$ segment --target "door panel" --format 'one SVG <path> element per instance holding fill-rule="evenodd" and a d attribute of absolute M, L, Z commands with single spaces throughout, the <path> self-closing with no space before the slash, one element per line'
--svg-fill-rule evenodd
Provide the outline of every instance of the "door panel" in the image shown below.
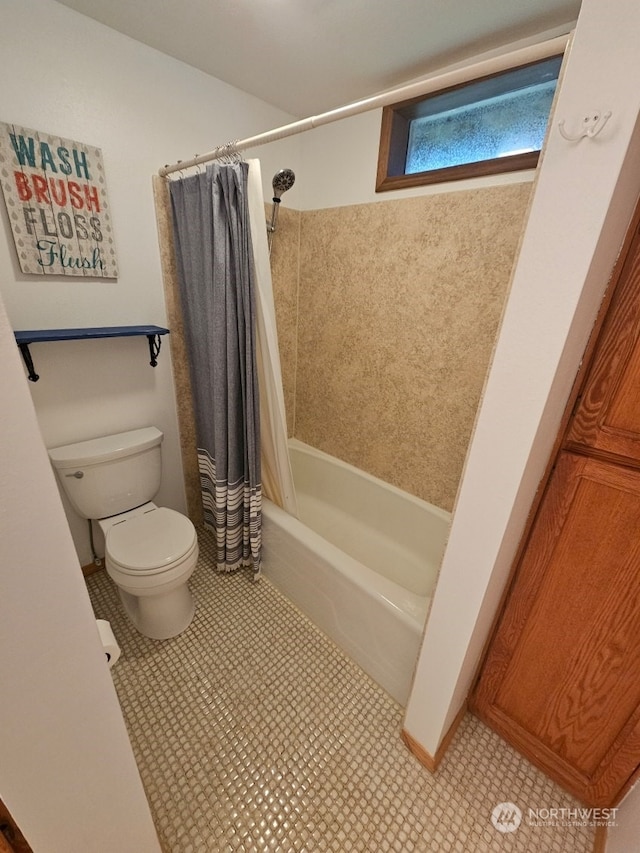
<path fill-rule="evenodd" d="M 640 471 L 563 451 L 559 457 L 535 523 L 518 575 L 471 705 L 478 714 L 524 750 L 532 760 L 584 799 L 609 804 L 638 765 L 638 753 L 623 748 L 640 724 Z"/>
<path fill-rule="evenodd" d="M 567 438 L 567 446 L 573 449 L 595 451 L 624 459 L 627 464 L 640 466 L 640 235 L 636 231 L 626 260 L 622 268 L 614 297 L 594 355 L 594 362 L 573 419 Z"/>

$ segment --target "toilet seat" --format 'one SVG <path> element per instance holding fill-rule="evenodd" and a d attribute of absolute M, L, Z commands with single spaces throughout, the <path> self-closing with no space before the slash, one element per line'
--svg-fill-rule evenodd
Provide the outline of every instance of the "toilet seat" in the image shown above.
<path fill-rule="evenodd" d="M 195 529 L 191 521 L 183 515 L 166 507 L 157 507 L 139 515 L 135 515 L 115 524 L 108 529 L 106 537 L 106 548 L 109 562 L 122 573 L 130 575 L 155 575 L 173 570 L 183 563 L 188 562 L 197 548 L 197 538 Z"/>

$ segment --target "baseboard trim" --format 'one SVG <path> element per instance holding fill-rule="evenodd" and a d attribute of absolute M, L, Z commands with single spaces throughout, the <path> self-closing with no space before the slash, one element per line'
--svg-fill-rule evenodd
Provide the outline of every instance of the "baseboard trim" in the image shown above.
<path fill-rule="evenodd" d="M 593 849 L 593 853 L 605 853 L 607 838 L 607 826 L 596 826 Z"/>
<path fill-rule="evenodd" d="M 420 744 L 403 728 L 401 735 L 402 739 L 410 751 L 431 773 L 435 773 L 443 758 L 467 710 L 467 702 L 465 701 L 443 739 L 436 752 L 433 756 Z"/>
<path fill-rule="evenodd" d="M 83 566 L 82 565 L 81 570 L 84 576 L 86 577 L 99 571 L 103 571 L 103 566 L 98 566 L 93 562 Z"/>

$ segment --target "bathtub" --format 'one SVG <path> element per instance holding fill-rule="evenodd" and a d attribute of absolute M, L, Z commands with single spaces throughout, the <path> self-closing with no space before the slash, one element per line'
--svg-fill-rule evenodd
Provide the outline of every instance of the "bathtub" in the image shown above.
<path fill-rule="evenodd" d="M 426 616 L 450 525 L 450 514 L 293 438 L 289 445 L 300 519 L 293 517 L 268 500 L 263 499 L 263 574 L 353 659 L 400 704 L 406 705 Z"/>

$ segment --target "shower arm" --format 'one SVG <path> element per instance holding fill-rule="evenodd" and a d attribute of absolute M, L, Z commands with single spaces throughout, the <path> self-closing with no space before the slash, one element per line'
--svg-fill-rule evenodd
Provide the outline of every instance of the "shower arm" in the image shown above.
<path fill-rule="evenodd" d="M 267 237 L 269 254 L 271 254 L 273 240 L 273 236 L 275 231 L 278 217 L 279 207 L 281 200 L 280 198 L 274 197 L 272 207 L 271 218 L 269 222 L 267 222 Z"/>
<path fill-rule="evenodd" d="M 267 224 L 267 231 L 271 234 L 276 230 L 276 226 L 278 217 L 279 207 L 281 200 L 280 198 L 274 197 L 272 201 L 273 201 L 271 216 L 270 220 Z"/>

